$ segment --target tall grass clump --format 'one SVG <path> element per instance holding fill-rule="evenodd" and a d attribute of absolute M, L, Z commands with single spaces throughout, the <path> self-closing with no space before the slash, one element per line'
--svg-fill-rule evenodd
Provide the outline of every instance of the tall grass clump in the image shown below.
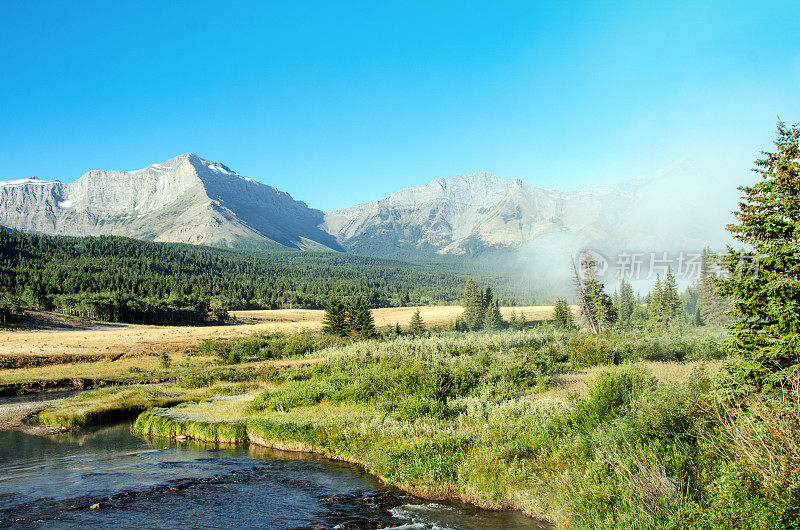
<path fill-rule="evenodd" d="M 39 422 L 49 426 L 72 428 L 103 424 L 132 419 L 141 413 L 154 407 L 163 407 L 170 406 L 197 398 L 196 393 L 167 385 L 132 385 L 123 387 L 116 386 L 103 389 L 84 392 L 74 397 L 58 401 L 44 409 L 38 415 Z"/>
<path fill-rule="evenodd" d="M 294 407 L 315 405 L 324 401 L 337 404 L 374 404 L 401 418 L 414 418 L 421 415 L 443 417 L 459 412 L 453 406 L 454 400 L 471 395 L 498 397 L 515 395 L 536 388 L 545 388 L 554 366 L 551 360 L 538 354 L 543 341 L 537 336 L 521 332 L 495 335 L 471 335 L 456 334 L 418 339 L 400 339 L 390 342 L 361 342 L 332 351 L 328 350 L 329 360 L 326 365 L 304 368 L 307 379 L 264 391 L 252 404 L 251 410 L 287 410 Z"/>
<path fill-rule="evenodd" d="M 237 422 L 220 421 L 216 422 L 206 422 L 180 418 L 180 416 L 167 409 L 158 408 L 144 412 L 138 416 L 132 428 L 134 432 L 144 435 L 172 438 L 183 436 L 202 441 L 218 443 L 242 443 L 247 441 L 247 430 L 244 424 Z"/>
<path fill-rule="evenodd" d="M 321 335 L 304 332 L 289 334 L 278 333 L 272 334 L 255 334 L 250 336 L 234 338 L 227 340 L 204 340 L 197 347 L 198 352 L 202 354 L 217 357 L 219 364 L 237 364 L 248 361 L 282 359 L 307 355 L 334 342 L 329 338 Z"/>
<path fill-rule="evenodd" d="M 193 389 L 212 386 L 220 382 L 250 382 L 259 378 L 272 379 L 277 371 L 273 369 L 268 371 L 221 369 L 209 370 L 188 375 L 179 382 L 178 386 L 182 388 Z"/>

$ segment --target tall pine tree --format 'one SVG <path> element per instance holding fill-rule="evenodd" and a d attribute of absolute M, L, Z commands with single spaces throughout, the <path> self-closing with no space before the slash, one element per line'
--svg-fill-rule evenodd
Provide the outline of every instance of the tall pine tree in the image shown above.
<path fill-rule="evenodd" d="M 574 320 L 572 311 L 566 299 L 560 298 L 555 301 L 553 316 L 553 323 L 556 328 L 566 330 L 574 328 Z"/>
<path fill-rule="evenodd" d="M 494 301 L 494 296 L 490 286 L 487 284 L 482 297 L 482 306 L 485 314 L 491 307 Z"/>
<path fill-rule="evenodd" d="M 473 280 L 469 278 L 465 286 L 463 305 L 464 309 L 463 320 L 469 330 L 477 330 L 482 326 L 485 316 L 484 295 Z"/>
<path fill-rule="evenodd" d="M 681 301 L 677 289 L 676 281 L 670 266 L 667 270 L 662 287 L 661 300 L 661 321 L 668 326 L 680 313 L 681 307 Z"/>
<path fill-rule="evenodd" d="M 724 263 L 730 277 L 719 282 L 719 293 L 732 301 L 726 346 L 729 352 L 740 356 L 747 361 L 740 366 L 750 380 L 759 383 L 776 372 L 800 363 L 800 123 L 789 127 L 779 121 L 775 152 L 763 152 L 764 158 L 756 161 L 754 171 L 760 174 L 761 180 L 753 185 L 739 188 L 745 194 L 735 214 L 736 222 L 727 226 L 736 239 L 752 248 L 753 252 L 737 252 L 730 246 Z M 757 259 L 757 268 L 750 265 Z"/>
<path fill-rule="evenodd" d="M 583 251 L 579 257 L 583 274 L 583 279 L 574 261 L 572 262 L 576 292 L 581 308 L 581 313 L 586 323 L 596 335 L 614 323 L 617 317 L 617 312 L 612 299 L 604 290 L 604 285 L 598 280 L 597 263 L 593 254 Z"/>
<path fill-rule="evenodd" d="M 636 306 L 636 301 L 632 286 L 629 282 L 623 279 L 620 285 L 619 296 L 616 304 L 619 321 L 629 325 L 631 317 Z"/>
<path fill-rule="evenodd" d="M 648 305 L 648 312 L 650 323 L 658 325 L 663 324 L 663 303 L 662 305 L 663 291 L 660 276 L 657 275 L 655 284 L 653 290 L 650 294 Z"/>
<path fill-rule="evenodd" d="M 348 316 L 343 302 L 338 296 L 332 295 L 328 301 L 326 306 L 322 329 L 323 333 L 344 337 L 349 334 Z"/>
<path fill-rule="evenodd" d="M 717 258 L 708 249 L 704 249 L 702 254 L 701 261 L 700 276 L 697 283 L 698 291 L 698 298 L 697 307 L 699 310 L 699 321 L 707 325 L 720 325 L 724 323 L 726 319 L 725 313 L 728 309 L 727 301 L 718 293 L 715 267 Z"/>

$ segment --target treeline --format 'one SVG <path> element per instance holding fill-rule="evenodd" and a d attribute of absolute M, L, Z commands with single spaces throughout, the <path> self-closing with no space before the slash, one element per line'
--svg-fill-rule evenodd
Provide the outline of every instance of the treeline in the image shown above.
<path fill-rule="evenodd" d="M 718 293 L 719 278 L 716 273 L 718 266 L 718 257 L 707 249 L 703 251 L 699 279 L 679 294 L 675 277 L 669 266 L 663 276 L 656 275 L 652 290 L 643 296 L 635 294 L 632 285 L 623 278 L 618 289 L 609 296 L 605 290 L 605 285 L 599 280 L 592 257 L 588 255 L 581 255 L 581 267 L 586 277 L 580 278 L 575 269 L 576 298 L 583 323 L 593 331 L 599 332 L 612 327 L 621 328 L 655 328 L 668 327 L 676 323 L 691 324 L 697 326 L 710 325 L 719 326 L 725 323 L 729 302 Z M 556 327 L 568 329 L 574 326 L 572 318 L 556 318 Z M 556 315 L 568 305 L 565 299 L 558 299 L 556 306 Z"/>
<path fill-rule="evenodd" d="M 19 316 L 20 308 L 52 309 L 96 319 L 139 323 L 194 324 L 210 309 L 220 315 L 227 309 L 323 308 L 332 294 L 346 298 L 363 296 L 370 307 L 440 304 L 458 301 L 465 277 L 430 265 L 405 263 L 329 252 L 263 251 L 228 250 L 179 244 L 145 242 L 117 236 L 84 237 L 46 236 L 0 231 L 0 320 L 7 321 Z"/>
<path fill-rule="evenodd" d="M 525 324 L 525 317 L 523 312 L 518 318 L 515 309 L 512 313 L 510 321 L 506 322 L 500 312 L 500 302 L 495 296 L 489 284 L 483 291 L 473 279 L 469 278 L 465 284 L 462 302 L 464 310 L 463 314 L 455 319 L 450 326 L 453 331 L 499 330 L 509 327 L 520 330 Z"/>
<path fill-rule="evenodd" d="M 195 297 L 187 298 L 180 296 L 164 299 L 126 295 L 118 293 L 77 293 L 79 294 L 57 295 L 53 301 L 53 308 L 70 315 L 102 321 L 152 325 L 201 325 L 209 319 L 209 302 Z"/>

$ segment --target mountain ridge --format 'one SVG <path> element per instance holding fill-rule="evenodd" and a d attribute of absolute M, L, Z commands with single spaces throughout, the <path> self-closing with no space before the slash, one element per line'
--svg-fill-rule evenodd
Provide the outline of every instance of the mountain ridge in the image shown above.
<path fill-rule="evenodd" d="M 72 183 L 26 179 L 0 183 L 0 225 L 25 231 L 57 235 L 126 235 L 137 239 L 237 247 L 272 248 L 325 248 L 340 250 L 339 244 L 319 227 L 324 213 L 310 208 L 301 201 L 295 201 L 289 194 L 235 173 L 228 166 L 188 153 L 133 171 L 90 170 Z"/>
<path fill-rule="evenodd" d="M 237 174 L 229 166 L 188 153 L 133 171 L 91 170 L 70 184 L 29 178 L 0 183 L 0 225 L 31 232 L 67 235 L 125 235 L 145 240 L 179 242 L 225 247 L 347 250 L 352 253 L 407 259 L 449 255 L 468 258 L 482 255 L 511 254 L 522 260 L 549 252 L 573 252 L 583 247 L 615 251 L 637 248 L 652 250 L 672 248 L 698 249 L 706 245 L 726 242 L 724 228 L 730 209 L 708 208 L 703 182 L 711 193 L 720 193 L 712 179 L 702 179 L 704 171 L 683 160 L 651 175 L 580 190 L 562 190 L 538 187 L 519 179 L 510 180 L 485 172 L 434 179 L 427 183 L 400 189 L 384 198 L 328 212 L 317 210 L 276 188 Z M 698 187 L 702 190 L 689 195 L 679 191 Z"/>

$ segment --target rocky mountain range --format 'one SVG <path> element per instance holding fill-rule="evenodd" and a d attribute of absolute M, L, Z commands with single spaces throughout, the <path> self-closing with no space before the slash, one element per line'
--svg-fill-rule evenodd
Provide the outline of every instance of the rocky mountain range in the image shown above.
<path fill-rule="evenodd" d="M 90 171 L 69 184 L 32 178 L 0 183 L 0 224 L 10 229 L 47 234 L 80 236 L 91 235 L 122 235 L 145 240 L 246 248 L 341 249 L 335 238 L 320 228 L 324 220 L 323 212 L 311 208 L 275 188 L 238 175 L 226 166 L 191 154 L 187 154 L 135 171 Z"/>
<path fill-rule="evenodd" d="M 540 188 L 519 180 L 507 180 L 484 172 L 433 181 L 429 184 L 403 189 L 381 200 L 326 213 L 324 226 L 344 247 L 363 254 L 390 255 L 450 254 L 479 256 L 488 252 L 505 251 L 525 259 L 550 253 L 570 254 L 586 247 L 609 253 L 625 251 L 647 252 L 695 250 L 730 242 L 725 226 L 731 219 L 730 211 L 736 207 L 736 186 L 705 177 L 707 173 L 689 162 L 680 162 L 654 175 L 629 180 L 618 184 L 575 191 Z"/>
<path fill-rule="evenodd" d="M 71 184 L 30 178 L 0 183 L 0 226 L 30 232 L 76 236 L 107 234 L 123 235 L 146 240 L 245 248 L 332 249 L 382 257 L 421 258 L 445 255 L 477 257 L 501 253 L 523 262 L 553 254 L 564 255 L 586 247 L 607 252 L 696 250 L 708 245 L 717 246 L 728 241 L 724 227 L 737 200 L 736 186 L 719 184 L 690 163 L 678 163 L 656 174 L 608 186 L 572 191 L 540 188 L 519 180 L 507 180 L 484 172 L 433 181 L 428 184 L 403 189 L 381 200 L 324 213 L 272 187 L 236 174 L 228 166 L 188 154 L 135 171 L 90 171 Z"/>

